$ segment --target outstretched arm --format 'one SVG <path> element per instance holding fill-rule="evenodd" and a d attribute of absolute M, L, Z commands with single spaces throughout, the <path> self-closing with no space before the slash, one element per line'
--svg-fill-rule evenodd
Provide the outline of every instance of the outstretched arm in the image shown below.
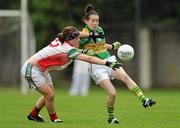
<path fill-rule="evenodd" d="M 82 54 L 80 54 L 76 59 L 84 61 L 91 63 L 102 65 L 105 65 L 106 61 L 107 60 L 103 60 L 96 57 L 86 55 Z"/>
<path fill-rule="evenodd" d="M 107 44 L 106 42 L 105 47 L 110 50 L 111 50 L 113 46 L 111 44 Z"/>
<path fill-rule="evenodd" d="M 98 57 L 89 56 L 82 54 L 81 54 L 75 58 L 82 61 L 84 61 L 95 64 L 104 65 L 105 65 L 115 70 L 121 67 L 123 65 L 121 63 L 117 62 L 111 62 L 97 58 Z"/>
<path fill-rule="evenodd" d="M 110 50 L 114 50 L 118 49 L 121 45 L 121 43 L 117 41 L 112 44 L 105 44 L 105 47 Z"/>

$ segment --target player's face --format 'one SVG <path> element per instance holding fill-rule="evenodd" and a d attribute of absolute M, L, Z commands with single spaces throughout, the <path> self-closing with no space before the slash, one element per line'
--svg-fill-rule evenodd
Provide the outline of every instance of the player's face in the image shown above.
<path fill-rule="evenodd" d="M 99 16 L 97 15 L 90 15 L 88 21 L 86 18 L 85 22 L 91 29 L 95 31 L 96 29 L 99 24 Z"/>
<path fill-rule="evenodd" d="M 73 43 L 71 43 L 75 48 L 79 48 L 80 42 L 80 37 L 78 35 L 78 37 L 70 41 Z"/>

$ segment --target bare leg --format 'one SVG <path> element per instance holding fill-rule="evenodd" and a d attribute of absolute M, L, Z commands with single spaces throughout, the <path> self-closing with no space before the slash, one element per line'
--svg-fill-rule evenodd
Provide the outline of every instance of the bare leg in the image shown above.
<path fill-rule="evenodd" d="M 38 109 L 42 109 L 45 105 L 45 100 L 44 96 L 41 96 L 37 101 L 35 105 Z"/>
<path fill-rule="evenodd" d="M 144 95 L 142 91 L 139 87 L 128 75 L 124 70 L 122 67 L 120 69 L 116 69 L 118 70 L 112 72 L 112 74 L 115 78 L 120 80 L 124 82 L 131 92 L 135 94 L 135 96 L 137 96 L 143 104 L 143 105 L 145 108 L 153 105 L 156 104 L 156 101 L 152 100 L 153 99 L 148 98 Z"/>
<path fill-rule="evenodd" d="M 105 80 L 104 79 L 101 83 L 100 81 L 100 86 L 108 92 L 107 105 L 109 107 L 110 107 L 114 106 L 116 95 L 116 91 L 114 87 L 110 81 L 109 79 Z"/>
<path fill-rule="evenodd" d="M 45 100 L 44 96 L 41 96 L 37 101 L 35 105 L 37 108 L 41 110 L 45 105 L 46 100 Z M 54 96 L 55 95 L 55 91 L 53 85 L 48 86 L 50 87 L 53 92 Z"/>
<path fill-rule="evenodd" d="M 117 79 L 123 81 L 130 90 L 135 86 L 137 86 L 137 85 L 128 75 L 124 70 L 122 67 L 121 68 L 116 70 L 115 72 L 113 69 L 113 76 Z"/>
<path fill-rule="evenodd" d="M 118 119 L 114 117 L 114 107 L 116 96 L 116 91 L 114 87 L 109 79 L 105 80 L 104 79 L 101 83 L 100 81 L 100 86 L 108 92 L 107 103 L 108 118 L 108 123 L 119 123 L 119 120 Z"/>
<path fill-rule="evenodd" d="M 39 87 L 37 90 L 38 91 L 43 95 L 43 98 L 39 99 L 38 102 L 39 100 L 38 104 L 42 105 L 43 101 L 44 98 L 46 100 L 45 104 L 47 108 L 49 114 L 55 113 L 54 100 L 54 93 L 52 89 L 52 88 L 45 84 L 44 85 Z"/>

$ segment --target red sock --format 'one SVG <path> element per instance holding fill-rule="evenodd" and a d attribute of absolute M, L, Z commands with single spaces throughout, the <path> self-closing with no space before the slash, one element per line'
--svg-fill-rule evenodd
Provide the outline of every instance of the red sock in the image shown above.
<path fill-rule="evenodd" d="M 30 114 L 32 115 L 30 116 L 37 116 L 39 114 L 40 110 L 40 109 L 35 106 L 32 110 Z"/>
<path fill-rule="evenodd" d="M 58 117 L 56 113 L 52 114 L 49 114 L 51 120 L 54 121 L 56 119 L 58 119 Z"/>

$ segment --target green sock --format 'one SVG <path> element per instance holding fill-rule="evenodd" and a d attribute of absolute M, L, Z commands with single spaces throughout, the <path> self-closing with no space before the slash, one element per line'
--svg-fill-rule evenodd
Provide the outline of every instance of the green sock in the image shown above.
<path fill-rule="evenodd" d="M 114 107 L 107 107 L 108 113 L 108 115 L 110 119 L 114 118 L 114 113 L 113 115 L 114 111 Z"/>
<path fill-rule="evenodd" d="M 131 90 L 135 95 L 136 96 L 143 102 L 146 98 L 139 87 L 137 86 L 138 85 L 134 86 Z"/>

